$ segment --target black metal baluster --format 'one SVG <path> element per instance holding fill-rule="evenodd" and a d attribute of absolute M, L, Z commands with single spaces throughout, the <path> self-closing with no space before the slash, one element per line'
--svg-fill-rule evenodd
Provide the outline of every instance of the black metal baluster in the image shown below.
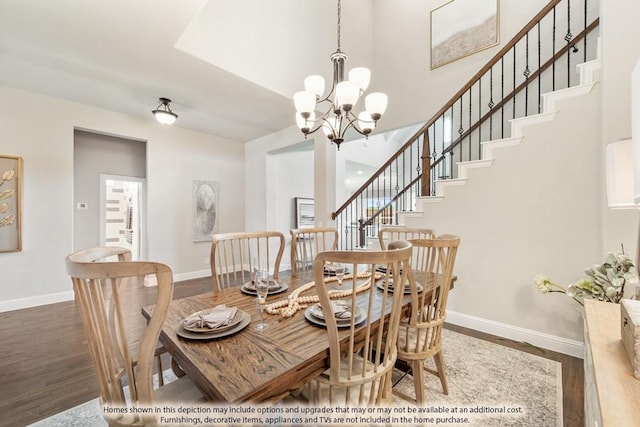
<path fill-rule="evenodd" d="M 437 159 L 437 146 L 438 142 L 435 136 L 435 130 L 434 132 L 434 138 L 432 139 L 433 143 L 433 151 L 429 154 L 432 158 L 432 164 L 434 164 Z M 443 113 L 441 117 L 442 123 L 442 136 L 441 141 L 442 149 L 442 153 L 444 152 L 445 136 L 446 131 L 445 130 L 445 113 Z M 446 165 L 444 161 L 441 161 L 437 166 L 439 171 L 438 175 L 443 176 L 447 175 L 446 170 Z"/>
<path fill-rule="evenodd" d="M 488 104 L 490 114 L 489 117 L 489 140 L 493 140 L 493 111 L 492 111 L 495 104 L 494 105 L 493 96 L 493 65 L 490 69 L 490 100 Z"/>
<path fill-rule="evenodd" d="M 396 168 L 396 179 L 395 192 L 394 197 L 396 197 L 396 201 L 395 203 L 396 207 L 395 218 L 394 224 L 398 224 L 398 214 L 400 203 L 398 195 L 400 190 L 399 186 L 400 180 L 398 163 L 398 159 L 397 156 L 395 160 Z"/>
<path fill-rule="evenodd" d="M 430 185 L 431 195 L 434 196 L 436 195 L 435 190 L 436 172 L 436 168 L 432 167 L 430 173 L 431 187 Z"/>
<path fill-rule="evenodd" d="M 587 19 L 588 11 L 588 1 L 584 0 L 584 20 L 583 24 L 584 28 L 583 49 L 583 62 L 587 62 L 587 27 L 588 17 Z"/>
<path fill-rule="evenodd" d="M 405 170 L 406 162 L 406 157 L 405 152 L 403 152 L 402 157 L 402 172 L 403 170 L 402 177 L 402 188 L 405 189 L 406 187 L 406 168 Z M 408 206 L 407 199 L 407 195 L 406 193 L 403 197 L 403 210 L 406 211 Z M 413 211 L 412 206 L 411 206 L 409 210 Z"/>
<path fill-rule="evenodd" d="M 555 80 L 556 72 L 555 74 L 556 64 L 555 56 L 556 48 L 556 8 L 554 5 L 553 12 L 553 19 L 552 42 L 552 91 L 555 91 Z"/>
<path fill-rule="evenodd" d="M 464 132 L 463 125 L 462 127 L 463 113 L 463 95 L 459 98 L 460 108 L 460 116 L 459 114 L 460 120 L 460 126 L 458 130 L 459 136 L 460 138 Z M 459 162 L 462 162 L 462 141 L 459 137 L 458 139 L 460 139 L 459 144 L 460 149 L 459 152 Z M 453 178 L 453 173 L 452 176 Z"/>
<path fill-rule="evenodd" d="M 409 152 L 410 150 L 409 157 L 409 162 L 410 180 L 414 179 L 413 178 L 413 155 L 413 148 L 414 144 L 411 144 L 409 147 Z"/>
<path fill-rule="evenodd" d="M 525 69 L 523 73 L 525 80 L 525 104 L 524 117 L 528 116 L 528 109 L 529 79 L 530 72 L 529 65 L 529 32 L 527 32 L 525 40 L 526 45 L 525 54 Z"/>
<path fill-rule="evenodd" d="M 504 55 L 501 59 L 501 113 L 501 138 L 504 138 L 504 126 L 505 122 L 504 117 L 504 106 L 505 108 L 504 99 Z"/>
<path fill-rule="evenodd" d="M 516 48 L 517 44 L 514 44 L 513 49 L 513 95 L 512 114 L 512 118 L 515 119 L 516 107 L 516 95 L 515 91 L 516 85 Z"/>
<path fill-rule="evenodd" d="M 479 87 L 478 94 L 478 159 L 482 158 L 481 148 L 482 146 L 482 121 L 481 123 L 482 116 L 482 105 L 481 101 L 482 87 L 482 76 L 481 76 L 478 83 Z"/>
<path fill-rule="evenodd" d="M 570 14 L 571 6 L 571 1 L 567 0 L 567 33 L 564 38 L 567 43 L 567 87 L 571 87 L 571 67 L 570 69 L 571 61 L 571 41 L 573 37 L 570 29 L 571 23 L 571 12 Z"/>
<path fill-rule="evenodd" d="M 472 121 L 472 87 L 470 87 L 469 90 L 469 120 L 468 125 L 469 123 L 469 129 L 471 129 Z M 472 160 L 471 155 L 472 157 L 472 145 L 471 132 L 469 132 L 468 151 L 468 161 Z"/>
<path fill-rule="evenodd" d="M 538 54 L 538 67 L 537 65 L 538 75 L 537 79 L 538 81 L 538 103 L 537 101 L 538 108 L 537 110 L 538 114 L 541 113 L 541 82 L 542 78 L 541 67 L 541 30 L 540 21 L 538 21 L 537 26 L 537 34 L 538 38 L 537 42 Z"/>

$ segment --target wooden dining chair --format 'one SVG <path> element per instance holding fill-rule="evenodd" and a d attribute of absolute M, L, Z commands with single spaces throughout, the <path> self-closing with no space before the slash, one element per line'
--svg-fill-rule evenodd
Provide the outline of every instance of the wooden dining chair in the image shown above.
<path fill-rule="evenodd" d="M 297 273 L 311 269 L 313 265 L 313 261 L 318 253 L 331 250 L 336 250 L 338 245 L 338 232 L 336 228 L 330 227 L 318 227 L 314 228 L 294 229 L 290 230 L 292 240 L 291 243 L 291 262 L 292 278 L 297 276 Z"/>
<path fill-rule="evenodd" d="M 388 242 L 401 240 L 424 239 L 429 239 L 435 237 L 435 231 L 431 229 L 400 226 L 388 226 L 380 229 L 378 233 L 379 244 L 381 249 L 386 249 Z M 414 248 L 412 254 L 412 260 L 411 265 L 414 270 L 419 270 L 424 268 L 425 262 L 425 250 L 422 248 Z"/>
<path fill-rule="evenodd" d="M 157 403 L 181 403 L 203 401 L 202 394 L 186 375 L 155 390 L 153 384 L 153 362 L 160 333 L 173 293 L 173 274 L 168 266 L 158 263 L 126 260 L 128 249 L 115 247 L 96 247 L 75 252 L 66 257 L 66 269 L 72 280 L 75 297 L 82 319 L 98 382 L 101 404 L 112 407 L 151 406 Z M 136 330 L 138 322 L 126 310 L 126 289 L 135 280 L 147 275 L 153 275 L 157 280 L 157 299 L 153 314 L 145 329 L 141 340 L 137 341 L 131 332 Z M 156 421 L 153 415 L 142 416 L 135 414 L 107 413 L 103 411 L 103 416 L 110 426 L 155 425 Z M 114 257 L 120 257 L 118 262 L 109 261 Z"/>
<path fill-rule="evenodd" d="M 415 400 L 418 405 L 423 405 L 425 400 L 424 393 L 424 371 L 436 375 L 440 380 L 444 394 L 448 394 L 448 387 L 445 367 L 442 352 L 442 330 L 446 315 L 446 308 L 449 291 L 451 287 L 456 256 L 460 241 L 459 237 L 452 235 L 443 235 L 432 239 L 419 239 L 411 240 L 414 249 L 423 249 L 426 253 L 426 263 L 424 268 L 416 274 L 413 270 L 410 275 L 411 291 L 411 311 L 409 317 L 402 320 L 399 327 L 398 348 L 398 359 L 405 361 L 410 365 L 414 382 L 415 398 L 396 391 L 397 394 L 406 399 Z M 424 362 L 433 356 L 436 369 L 431 369 L 424 366 Z M 416 285 L 419 281 L 424 289 L 420 293 Z"/>
<path fill-rule="evenodd" d="M 336 288 L 351 294 L 342 298 L 343 302 L 353 307 L 351 319 L 339 329 L 331 299 L 329 286 L 323 281 L 325 264 L 333 262 L 345 263 L 351 272 L 362 272 L 368 269 L 369 275 L 376 274 L 376 266 L 383 265 L 401 273 L 399 281 L 406 280 L 412 246 L 408 241 L 390 243 L 388 251 L 330 251 L 318 253 L 314 262 L 314 280 L 326 325 L 330 349 L 329 369 L 308 383 L 303 393 L 312 405 L 369 406 L 392 404 L 392 373 L 397 357 L 397 337 L 402 308 L 403 292 L 392 293 L 390 286 L 378 286 L 379 283 L 387 283 L 378 272 L 378 280 L 362 277 L 355 280 L 346 275 L 342 285 Z M 386 314 L 379 321 L 375 320 L 381 309 Z"/>
<path fill-rule="evenodd" d="M 210 262 L 214 292 L 234 286 L 240 286 L 251 280 L 251 273 L 256 263 L 259 270 L 268 269 L 274 280 L 278 279 L 280 265 L 285 245 L 285 238 L 281 232 L 273 231 L 258 231 L 256 232 L 242 232 L 219 234 L 213 234 L 210 256 Z"/>

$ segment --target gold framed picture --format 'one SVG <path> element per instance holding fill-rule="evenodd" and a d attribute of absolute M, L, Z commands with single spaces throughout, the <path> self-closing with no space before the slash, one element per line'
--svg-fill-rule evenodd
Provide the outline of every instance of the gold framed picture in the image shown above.
<path fill-rule="evenodd" d="M 499 0 L 452 0 L 431 11 L 430 18 L 431 40 L 431 70 L 499 44 Z"/>
<path fill-rule="evenodd" d="M 21 233 L 21 197 L 22 175 L 22 158 L 16 156 L 0 155 L 0 252 L 16 252 L 22 250 Z"/>

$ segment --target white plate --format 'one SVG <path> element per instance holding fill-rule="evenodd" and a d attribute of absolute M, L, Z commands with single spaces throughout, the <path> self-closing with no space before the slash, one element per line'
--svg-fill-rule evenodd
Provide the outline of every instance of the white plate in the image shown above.
<path fill-rule="evenodd" d="M 241 311 L 242 315 L 240 322 L 233 327 L 222 331 L 216 330 L 209 332 L 197 333 L 186 330 L 180 323 L 177 333 L 181 337 L 189 339 L 200 340 L 215 339 L 225 337 L 236 333 L 242 330 L 250 323 L 251 317 L 248 313 Z"/>
<path fill-rule="evenodd" d="M 335 271 L 335 267 L 326 267 L 325 265 L 324 271 L 324 275 L 327 276 L 334 276 L 336 275 Z M 345 268 L 344 273 L 345 275 L 349 274 L 350 270 L 347 268 Z"/>
<path fill-rule="evenodd" d="M 206 333 L 215 331 L 220 332 L 231 328 L 235 326 L 242 321 L 242 311 L 236 310 L 234 317 L 228 324 L 223 326 L 219 326 L 218 328 L 212 329 L 208 327 L 189 327 L 182 325 L 184 329 L 191 332 L 200 333 Z M 201 314 L 207 314 L 213 310 L 213 308 L 210 308 L 194 313 L 187 317 L 197 316 Z"/>
<path fill-rule="evenodd" d="M 250 282 L 246 282 L 241 288 L 241 291 L 246 294 L 251 295 L 257 295 L 255 288 Z M 289 288 L 287 283 L 283 282 L 284 281 L 279 281 L 281 287 L 275 290 L 269 290 L 267 296 L 277 294 L 284 292 Z"/>
<path fill-rule="evenodd" d="M 423 287 L 420 283 L 416 283 L 416 288 L 418 292 L 419 293 L 423 291 Z M 384 281 L 380 281 L 376 284 L 379 289 L 384 290 Z M 394 291 L 393 281 L 390 278 L 389 283 L 389 291 L 392 292 Z M 410 294 L 411 290 L 410 286 L 405 286 L 404 293 L 405 294 Z"/>
<path fill-rule="evenodd" d="M 321 320 L 325 319 L 321 306 L 318 302 L 310 307 L 310 313 L 316 317 Z M 357 318 L 363 314 L 364 310 L 357 306 L 356 307 L 355 317 Z M 352 318 L 336 318 L 336 322 L 350 322 Z M 332 301 L 333 304 L 339 304 L 339 301 Z M 334 313 L 336 310 L 334 305 L 334 307 Z"/>
<path fill-rule="evenodd" d="M 322 319 L 315 316 L 311 313 L 311 306 L 305 310 L 304 314 L 306 319 L 312 323 L 317 325 L 326 327 L 326 322 Z M 363 322 L 367 317 L 366 313 L 363 311 L 357 316 L 356 316 L 354 324 L 357 325 Z M 337 318 L 337 328 L 343 328 L 350 327 L 351 322 L 349 318 L 347 322 L 343 322 Z"/>

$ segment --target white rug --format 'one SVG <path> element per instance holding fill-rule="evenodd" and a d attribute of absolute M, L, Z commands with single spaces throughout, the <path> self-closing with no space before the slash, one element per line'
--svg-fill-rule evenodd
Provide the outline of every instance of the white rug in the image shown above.
<path fill-rule="evenodd" d="M 403 419 L 421 420 L 424 425 L 436 425 L 427 420 L 431 417 L 446 418 L 447 422 L 441 422 L 437 425 L 492 427 L 497 426 L 536 426 L 545 427 L 562 426 L 562 376 L 560 363 L 450 331 L 444 329 L 443 338 L 444 357 L 448 375 L 449 395 L 444 395 L 437 377 L 426 374 L 425 385 L 428 402 L 422 414 L 406 414 Z M 107 426 L 102 418 L 98 399 L 87 402 L 32 425 L 43 427 Z M 410 375 L 404 375 L 394 387 L 413 396 L 413 380 Z M 410 407 L 410 403 L 395 397 L 396 409 Z M 395 422 L 393 425 L 415 425 L 419 423 L 405 422 Z M 403 415 L 395 412 L 396 420 Z M 433 368 L 433 362 L 427 363 Z M 397 377 L 402 377 L 399 371 Z"/>

